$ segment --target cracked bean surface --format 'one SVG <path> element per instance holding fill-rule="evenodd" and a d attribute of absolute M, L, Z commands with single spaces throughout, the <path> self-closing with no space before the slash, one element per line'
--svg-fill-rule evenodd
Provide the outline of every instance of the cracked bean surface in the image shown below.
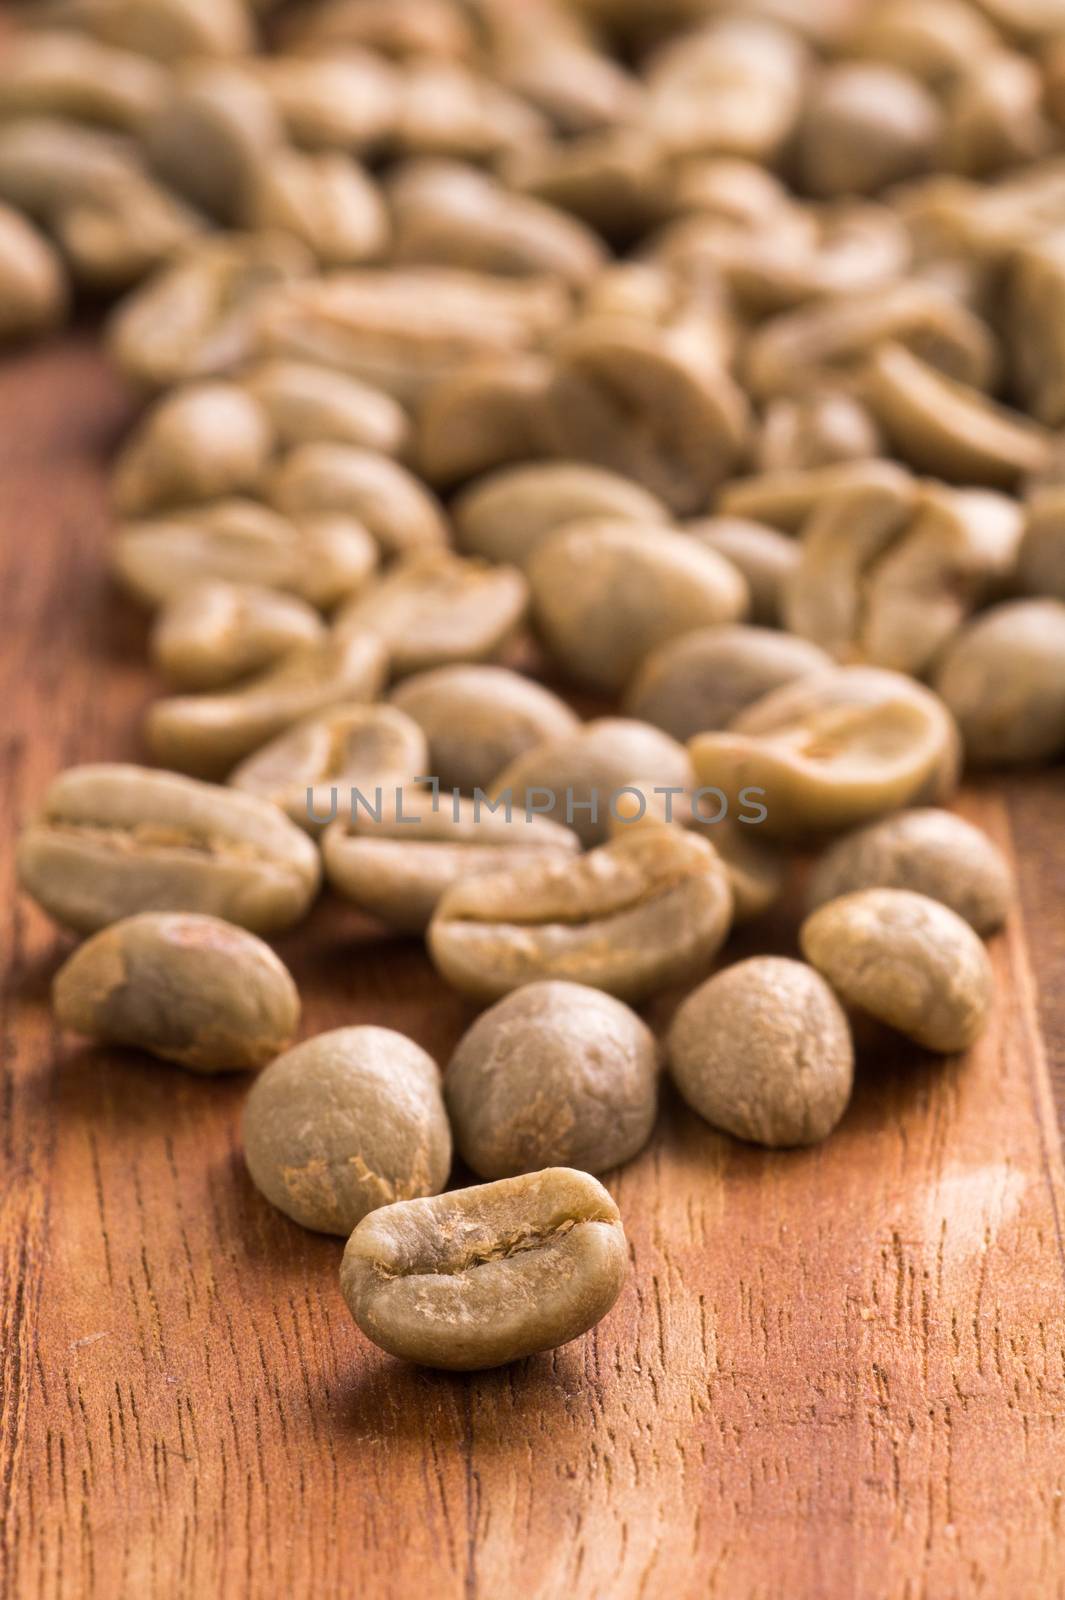
<path fill-rule="evenodd" d="M 357 1325 L 370 1340 L 391 1354 L 427 1366 L 453 1370 L 489 1369 L 561 1345 L 587 1331 L 612 1308 L 628 1271 L 628 1247 L 618 1207 L 603 1186 L 587 1173 L 556 1167 L 426 1199 L 388 1206 L 364 1219 L 348 1241 L 340 1271 L 341 1290 Z"/>
<path fill-rule="evenodd" d="M 528 586 L 519 570 L 434 550 L 407 555 L 343 609 L 336 622 L 339 632 L 369 633 L 380 639 L 387 650 L 392 675 L 400 676 L 442 666 L 487 660 L 498 655 L 520 627 L 528 606 Z"/>
<path fill-rule="evenodd" d="M 767 836 L 793 839 L 855 826 L 914 802 L 945 800 L 956 787 L 960 757 L 958 731 L 947 709 L 934 694 L 901 673 L 865 667 L 849 667 L 811 674 L 764 696 L 739 714 L 728 731 L 698 734 L 689 745 L 698 782 L 734 796 L 749 788 L 761 790 L 768 813 L 763 823 Z"/>
<path fill-rule="evenodd" d="M 152 752 L 169 766 L 204 777 L 221 778 L 261 747 L 302 719 L 346 702 L 372 701 L 380 691 L 388 671 L 386 646 L 373 634 L 336 629 L 287 653 L 278 663 L 233 688 L 196 695 L 172 696 L 155 702 L 148 712 L 145 735 Z"/>
<path fill-rule="evenodd" d="M 552 978 L 582 982 L 634 1003 L 669 985 L 696 978 L 704 973 L 730 930 L 734 901 L 724 866 L 708 843 L 670 825 L 637 827 L 576 860 L 535 863 L 458 882 L 442 897 L 428 931 L 429 953 L 442 974 L 454 987 L 479 999 L 496 999 L 528 982 Z"/>
<path fill-rule="evenodd" d="M 310 840 L 271 803 L 172 773 L 119 764 L 74 767 L 58 776 L 47 791 L 40 814 L 20 835 L 16 860 L 20 885 L 58 921 L 85 934 L 143 910 L 210 913 L 261 934 L 288 927 L 306 914 L 321 879 L 318 854 Z"/>
<path fill-rule="evenodd" d="M 324 638 L 325 627 L 318 613 L 299 597 L 256 585 L 206 581 L 181 590 L 157 617 L 150 643 L 153 660 L 170 684 L 185 690 L 208 690 L 228 686 L 246 675 L 267 668 L 290 651 Z"/>
<path fill-rule="evenodd" d="M 404 932 L 424 932 L 445 892 L 459 881 L 539 863 L 554 862 L 560 869 L 577 855 L 578 841 L 571 829 L 544 817 L 492 811 L 478 801 L 410 788 L 369 796 L 371 809 L 359 803 L 328 825 L 321 843 L 329 884 L 365 912 Z"/>
<path fill-rule="evenodd" d="M 376 791 L 408 785 L 429 772 L 429 757 L 426 742 L 416 723 L 395 708 L 382 704 L 336 706 L 292 726 L 241 762 L 228 778 L 229 786 L 270 800 L 307 831 L 315 835 L 336 814 L 350 813 L 354 791 L 376 806 Z"/>

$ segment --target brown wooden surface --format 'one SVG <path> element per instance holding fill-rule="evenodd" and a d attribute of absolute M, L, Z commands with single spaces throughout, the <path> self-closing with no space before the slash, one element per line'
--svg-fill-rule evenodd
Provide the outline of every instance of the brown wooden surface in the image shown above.
<path fill-rule="evenodd" d="M 1065 1081 L 1065 800 L 1061 772 L 970 792 L 964 807 L 1018 857 L 1024 909 L 993 949 L 1000 996 L 993 1028 L 969 1060 L 935 1062 L 871 1040 L 850 1114 L 831 1141 L 811 1152 L 767 1155 L 720 1137 L 668 1101 L 653 1145 L 610 1183 L 626 1217 L 635 1268 L 615 1312 L 588 1338 L 494 1375 L 455 1377 L 412 1371 L 366 1345 L 350 1322 L 336 1287 L 339 1242 L 302 1233 L 259 1199 L 242 1170 L 235 1125 L 243 1088 L 56 1039 L 47 1008 L 48 980 L 69 945 L 4 877 L 0 1393 L 0 1549 L 8 1594 L 23 1596 L 328 1596 L 575 1600 L 715 1596 L 727 1600 L 1050 1599 L 1065 1595 L 1065 1276 L 1062 1169 L 1050 1083 Z M 111 591 L 102 568 L 103 465 L 127 410 L 88 339 L 10 360 L 0 371 L 0 503 L 4 793 L 12 829 L 65 763 L 138 755 L 138 715 L 152 688 L 143 666 L 144 622 Z M 308 928 L 280 942 L 306 996 L 306 1032 L 356 1019 L 396 1026 L 445 1057 L 469 1013 L 434 983 L 415 944 L 374 941 L 342 907 L 322 905 Z M 777 948 L 790 948 L 792 926 L 771 930 Z"/>

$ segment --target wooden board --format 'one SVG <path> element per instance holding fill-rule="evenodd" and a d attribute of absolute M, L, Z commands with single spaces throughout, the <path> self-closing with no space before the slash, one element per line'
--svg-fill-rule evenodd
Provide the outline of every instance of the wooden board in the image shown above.
<path fill-rule="evenodd" d="M 970 792 L 964 808 L 1018 857 L 1024 908 L 992 949 L 1000 996 L 993 1028 L 968 1060 L 937 1062 L 874 1040 L 864 1054 L 855 1102 L 838 1134 L 816 1151 L 769 1155 L 722 1138 L 668 1100 L 653 1145 L 612 1181 L 632 1242 L 633 1272 L 615 1312 L 585 1340 L 498 1373 L 464 1378 L 413 1371 L 368 1347 L 351 1324 L 337 1290 L 338 1241 L 308 1235 L 269 1209 L 245 1178 L 235 1130 L 243 1088 L 56 1039 L 46 1001 L 51 974 L 69 945 L 15 889 L 5 853 L 0 1348 L 0 1547 L 8 1593 L 22 1597 L 280 1595 L 575 1600 L 716 1596 L 726 1600 L 944 1599 L 1047 1600 L 1065 1595 L 1065 1275 L 1062 1167 L 1050 1086 L 1065 1057 L 1065 799 L 1060 771 Z M 86 338 L 12 360 L 0 372 L 0 494 L 3 762 L 7 821 L 13 829 L 59 767 L 78 760 L 137 756 L 139 713 L 153 690 L 143 664 L 145 627 L 103 575 L 103 460 L 122 428 L 127 405 Z M 374 940 L 345 908 L 322 904 L 307 929 L 280 942 L 305 994 L 307 1032 L 357 1019 L 399 1027 L 444 1058 L 470 1014 L 436 983 L 416 944 Z M 793 948 L 794 924 L 785 917 L 768 934 L 778 949 Z"/>

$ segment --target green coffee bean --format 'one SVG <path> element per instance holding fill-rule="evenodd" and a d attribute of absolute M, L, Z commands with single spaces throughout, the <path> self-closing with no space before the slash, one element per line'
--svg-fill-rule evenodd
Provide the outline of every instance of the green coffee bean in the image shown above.
<path fill-rule="evenodd" d="M 451 1139 L 435 1061 L 411 1040 L 386 1028 L 356 1025 L 317 1035 L 279 1056 L 259 1075 L 246 1101 L 242 1122 L 244 1153 L 253 1182 L 271 1203 L 306 1228 L 345 1236 L 374 1208 L 438 1193 L 446 1181 L 451 1158 Z"/>
<path fill-rule="evenodd" d="M 435 1368 L 470 1370 L 495 1367 L 568 1342 L 598 1322 L 613 1306 L 628 1271 L 628 1249 L 618 1209 L 606 1190 L 591 1175 L 562 1168 L 549 1169 L 435 1197 L 388 1206 L 364 1219 L 347 1244 L 341 1268 L 341 1289 L 360 1331 L 390 1354 Z"/>
<path fill-rule="evenodd" d="M 214 917 L 181 913 L 146 912 L 110 925 L 81 946 L 60 969 L 53 984 L 54 1011 L 59 1025 L 100 1041 L 136 1047 L 202 1074 L 257 1069 L 289 1044 L 299 1022 L 299 996 L 290 975 L 276 955 L 256 936 Z"/>
<path fill-rule="evenodd" d="M 58 921 L 86 933 L 142 911 L 202 912 L 263 934 L 287 927 L 304 916 L 318 888 L 320 868 L 317 852 L 305 835 L 268 802 L 170 773 L 123 765 L 73 767 L 52 782 L 39 815 L 20 835 L 16 860 L 20 884 Z"/>

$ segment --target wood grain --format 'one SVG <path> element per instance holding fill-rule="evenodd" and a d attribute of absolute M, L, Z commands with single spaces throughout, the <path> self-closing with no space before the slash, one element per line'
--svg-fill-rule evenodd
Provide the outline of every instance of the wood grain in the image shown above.
<path fill-rule="evenodd" d="M 1062 1173 L 1047 1054 L 1063 1075 L 1062 832 L 1065 812 L 1060 773 L 971 791 L 964 808 L 1018 856 L 1024 911 L 992 949 L 1000 993 L 993 1029 L 966 1061 L 923 1059 L 869 1032 L 854 1104 L 838 1134 L 816 1151 L 769 1155 L 720 1137 L 669 1101 L 652 1147 L 611 1182 L 632 1239 L 633 1273 L 615 1312 L 583 1341 L 495 1374 L 460 1378 L 413 1371 L 368 1347 L 351 1324 L 336 1288 L 339 1242 L 302 1233 L 258 1198 L 242 1170 L 236 1133 L 241 1085 L 200 1081 L 132 1055 L 82 1049 L 54 1035 L 46 1002 L 50 977 L 69 944 L 17 892 L 4 854 L 0 1405 L 0 1549 L 6 1593 L 23 1597 L 320 1596 L 625 1600 L 696 1596 L 736 1600 L 1049 1599 L 1065 1596 L 1065 1272 Z M 0 373 L 0 516 L 5 568 L 0 594 L 7 820 L 17 826 L 57 768 L 76 760 L 138 755 L 137 718 L 152 689 L 142 664 L 145 627 L 103 576 L 103 460 L 122 426 L 127 404 L 86 340 L 13 359 Z M 377 940 L 347 910 L 323 902 L 308 927 L 280 944 L 306 995 L 306 1032 L 354 1019 L 394 1025 L 445 1057 L 470 1013 L 433 981 L 415 944 Z M 765 933 L 776 949 L 793 949 L 794 925 L 786 916 Z"/>

